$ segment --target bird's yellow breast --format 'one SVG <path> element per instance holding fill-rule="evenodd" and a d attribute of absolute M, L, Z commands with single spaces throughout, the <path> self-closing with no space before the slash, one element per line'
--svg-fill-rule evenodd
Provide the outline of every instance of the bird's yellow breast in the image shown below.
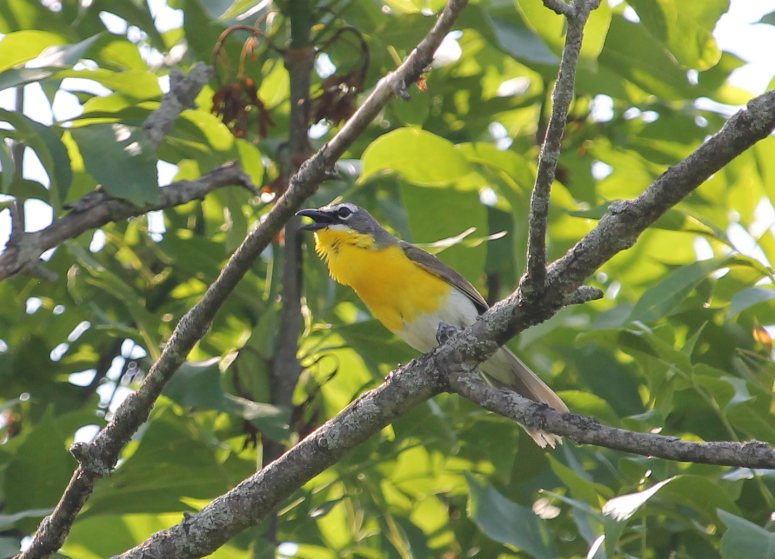
<path fill-rule="evenodd" d="M 335 281 L 352 287 L 376 317 L 392 332 L 397 333 L 420 316 L 436 311 L 447 301 L 451 288 L 448 283 L 425 270 L 408 258 L 400 246 L 392 245 L 382 248 L 376 246 L 372 237 L 349 229 L 335 230 L 329 228 L 315 232 L 316 250 L 327 262 L 331 276 Z"/>

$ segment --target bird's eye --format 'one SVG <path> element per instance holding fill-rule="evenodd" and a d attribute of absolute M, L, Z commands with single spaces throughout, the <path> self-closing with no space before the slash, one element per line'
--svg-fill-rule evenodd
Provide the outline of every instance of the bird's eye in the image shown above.
<path fill-rule="evenodd" d="M 345 206 L 341 206 L 336 212 L 337 217 L 341 219 L 348 219 L 351 215 L 353 213 L 351 209 Z"/>

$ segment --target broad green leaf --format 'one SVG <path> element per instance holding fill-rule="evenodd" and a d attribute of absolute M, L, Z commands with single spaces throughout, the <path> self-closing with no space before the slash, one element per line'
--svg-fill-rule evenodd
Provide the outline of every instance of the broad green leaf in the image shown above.
<path fill-rule="evenodd" d="M 462 229 L 473 227 L 478 231 L 487 232 L 487 209 L 480 203 L 477 192 L 431 189 L 403 184 L 401 188 L 401 196 L 409 218 L 409 225 L 412 235 L 412 242 L 428 243 L 459 235 Z M 474 247 L 469 247 L 459 244 L 446 249 L 439 254 L 439 258 L 452 267 L 475 285 L 479 282 L 484 270 L 487 248 L 485 244 Z M 452 215 L 465 216 L 464 221 L 456 222 L 449 219 Z"/>
<path fill-rule="evenodd" d="M 192 510 L 181 500 L 185 497 L 197 499 L 211 499 L 224 492 L 239 479 L 232 479 L 229 470 L 216 459 L 212 441 L 206 441 L 187 418 L 177 416 L 168 408 L 156 414 L 151 420 L 136 451 L 102 483 L 96 487 L 81 518 L 88 518 L 98 514 L 165 512 Z"/>
<path fill-rule="evenodd" d="M 68 482 L 77 463 L 67 450 L 65 443 L 67 434 L 61 432 L 57 427 L 52 408 L 45 417 L 27 436 L 16 452 L 15 456 L 6 466 L 3 477 L 5 506 L 4 511 L 10 514 L 25 511 L 55 506 Z"/>
<path fill-rule="evenodd" d="M 359 182 L 363 182 L 381 171 L 392 171 L 400 174 L 409 182 L 422 186 L 447 186 L 461 179 L 472 171 L 467 159 L 447 140 L 429 132 L 412 128 L 402 128 L 381 136 L 366 149 L 362 157 L 363 169 Z"/>
<path fill-rule="evenodd" d="M 574 498 L 585 502 L 593 507 L 597 508 L 600 505 L 597 491 L 594 483 L 584 478 L 579 474 L 550 456 L 549 459 L 552 470 L 557 476 L 570 490 Z"/>
<path fill-rule="evenodd" d="M 139 206 L 158 203 L 160 196 L 158 184 L 155 154 L 149 142 L 140 130 L 116 123 L 117 124 L 98 124 L 72 129 L 71 133 L 79 148 L 87 171 L 112 196 L 126 199 Z"/>
<path fill-rule="evenodd" d="M 565 41 L 566 19 L 545 6 L 541 0 L 515 0 L 516 7 L 531 28 L 552 50 L 557 55 L 561 54 Z M 584 39 L 581 50 L 582 59 L 594 60 L 601 53 L 611 19 L 611 10 L 608 3 L 601 3 L 600 7 L 591 13 L 584 30 Z"/>
<path fill-rule="evenodd" d="M 342 336 L 348 343 L 362 355 L 379 363 L 384 363 L 394 366 L 398 363 L 406 363 L 417 357 L 417 352 L 411 348 L 405 343 L 392 334 L 377 320 L 370 320 L 342 326 L 336 328 L 336 332 Z"/>
<path fill-rule="evenodd" d="M 685 72 L 651 35 L 640 25 L 626 21 L 621 15 L 613 14 L 605 45 L 598 59 L 601 64 L 610 68 L 645 91 L 666 99 L 675 100 L 694 97 L 702 94 L 697 86 L 693 86 L 688 82 Z"/>
<path fill-rule="evenodd" d="M 237 139 L 236 144 L 239 154 L 240 167 L 249 175 L 254 186 L 258 188 L 262 185 L 264 174 L 264 166 L 261 153 L 253 144 L 242 139 Z"/>
<path fill-rule="evenodd" d="M 13 525 L 21 519 L 30 517 L 35 518 L 42 518 L 50 514 L 53 510 L 53 508 L 47 508 L 45 509 L 36 509 L 26 510 L 13 514 L 0 514 L 0 528 L 5 528 Z"/>
<path fill-rule="evenodd" d="M 96 41 L 100 38 L 101 34 L 97 34 L 78 43 L 70 45 L 59 45 L 47 47 L 34 61 L 34 64 L 30 63 L 27 67 L 33 69 L 69 67 L 74 66 L 86 53 Z"/>
<path fill-rule="evenodd" d="M 726 525 L 727 529 L 721 539 L 721 549 L 723 559 L 775 559 L 775 533 L 768 531 L 736 514 L 732 514 L 719 508 L 717 513 L 720 520 Z"/>
<path fill-rule="evenodd" d="M 775 11 L 766 14 L 762 16 L 758 23 L 768 24 L 773 25 L 775 25 Z"/>
<path fill-rule="evenodd" d="M 161 97 L 162 93 L 158 83 L 158 79 L 153 73 L 134 70 L 130 70 L 122 72 L 115 72 L 102 68 L 95 70 L 62 70 L 54 75 L 57 79 L 72 78 L 78 78 L 96 81 L 110 90 L 128 95 L 138 100 L 155 99 Z"/>
<path fill-rule="evenodd" d="M 255 402 L 226 393 L 221 386 L 220 372 L 218 366 L 218 357 L 204 362 L 186 362 L 168 383 L 162 393 L 184 407 L 211 409 L 239 416 L 251 422 L 260 430 L 274 440 L 282 441 L 288 437 L 288 428 L 289 412 L 265 403 Z"/>
<path fill-rule="evenodd" d="M 13 125 L 17 132 L 24 135 L 23 139 L 28 146 L 35 150 L 49 177 L 52 191 L 57 195 L 51 202 L 58 206 L 65 201 L 73 179 L 72 165 L 66 148 L 61 139 L 61 129 L 45 126 L 21 114 L 0 109 L 0 119 Z M 48 201 L 49 196 L 47 195 L 43 199 Z"/>
<path fill-rule="evenodd" d="M 732 298 L 728 315 L 730 318 L 759 303 L 769 301 L 775 298 L 775 290 L 763 288 L 752 287 L 736 293 Z"/>
<path fill-rule="evenodd" d="M 104 64 L 109 66 L 113 65 L 118 69 L 143 71 L 147 70 L 147 65 L 140 54 L 138 45 L 119 37 L 100 48 L 99 55 Z"/>
<path fill-rule="evenodd" d="M 534 174 L 530 167 L 523 157 L 512 151 L 505 151 L 499 150 L 492 144 L 482 142 L 461 144 L 458 149 L 470 162 L 485 165 L 500 175 L 502 179 L 515 190 L 522 190 L 529 193 L 533 186 Z"/>
<path fill-rule="evenodd" d="M 396 114 L 403 123 L 408 126 L 422 126 L 428 117 L 430 112 L 431 99 L 427 92 L 421 91 L 414 91 L 411 96 L 411 99 L 407 101 L 397 97 L 392 103 L 392 107 Z"/>
<path fill-rule="evenodd" d="M 471 475 L 466 473 L 470 489 L 470 494 L 466 513 L 488 537 L 498 542 L 512 546 L 530 554 L 537 559 L 552 559 L 558 556 L 553 537 L 545 521 L 541 519 L 530 509 L 519 505 L 507 499 L 491 485 L 481 483 Z"/>
<path fill-rule="evenodd" d="M 634 0 L 630 4 L 637 12 L 642 24 L 656 40 L 663 44 L 682 66 L 699 70 L 705 70 L 715 65 L 722 55 L 712 34 L 718 18 L 729 9 L 729 0 L 712 0 L 698 3 L 691 0 Z"/>
<path fill-rule="evenodd" d="M 516 26 L 510 21 L 494 18 L 491 21 L 492 28 L 501 49 L 514 57 L 527 63 L 554 66 L 559 63 L 559 58 L 549 49 L 544 41 L 530 29 Z"/>
<path fill-rule="evenodd" d="M 170 513 L 168 514 L 133 514 L 120 516 L 115 514 L 80 518 L 76 521 L 61 552 L 70 557 L 111 557 L 135 546 L 154 533 L 169 528 L 180 521 L 180 513 Z"/>
<path fill-rule="evenodd" d="M 10 88 L 24 85 L 51 77 L 53 74 L 52 70 L 18 68 L 19 69 L 10 69 L 0 73 L 0 91 Z"/>
<path fill-rule="evenodd" d="M 727 417 L 735 427 L 743 430 L 750 437 L 765 441 L 769 444 L 775 444 L 775 414 L 771 412 L 772 394 L 761 389 L 756 389 L 749 383 L 747 387 L 752 398 L 737 394 L 727 411 Z M 733 383 L 733 378 L 728 380 Z M 738 399 L 740 403 L 735 404 Z"/>
<path fill-rule="evenodd" d="M 698 262 L 677 269 L 658 284 L 645 292 L 637 302 L 630 316 L 630 321 L 637 321 L 648 322 L 655 321 L 674 312 L 680 304 L 700 282 L 716 270 L 728 266 L 732 260 L 728 258 L 722 258 Z"/>
<path fill-rule="evenodd" d="M 61 36 L 49 32 L 33 30 L 25 30 L 7 34 L 0 41 L 0 72 L 3 72 L 23 63 L 36 58 L 45 48 L 55 45 L 60 45 L 65 42 Z"/>

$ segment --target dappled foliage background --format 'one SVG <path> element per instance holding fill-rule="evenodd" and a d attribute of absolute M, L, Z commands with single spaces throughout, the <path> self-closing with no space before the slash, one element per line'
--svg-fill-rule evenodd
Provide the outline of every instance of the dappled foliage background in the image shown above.
<path fill-rule="evenodd" d="M 772 540 L 773 472 L 674 463 L 569 443 L 544 453 L 514 424 L 455 396 L 443 395 L 412 411 L 296 493 L 278 513 L 280 552 L 305 559 L 509 557 L 753 557 Z M 246 233 L 272 206 L 288 133 L 289 79 L 280 57 L 263 39 L 243 61 L 274 126 L 259 139 L 258 110 L 248 112 L 240 138 L 210 112 L 214 90 L 236 78 L 246 32 L 229 35 L 216 79 L 199 95 L 199 109 L 184 112 L 158 151 L 158 161 L 176 166 L 176 179 L 192 178 L 235 158 L 264 190 L 260 197 L 233 187 L 163 213 L 116 223 L 62 244 L 44 264 L 60 278 L 51 284 L 19 275 L 0 283 L 0 392 L 2 403 L 0 554 L 9 558 L 57 501 L 76 464 L 66 449 L 76 436 L 87 440 L 142 378 L 179 318 L 197 301 Z M 775 323 L 772 282 L 775 140 L 768 138 L 718 173 L 589 281 L 606 292 L 606 299 L 564 311 L 508 344 L 567 401 L 572 411 L 592 415 L 611 425 L 698 440 L 762 440 L 775 445 L 771 341 L 764 326 Z M 535 0 L 482 0 L 467 7 L 447 48 L 452 60 L 427 74 L 427 92 L 412 88 L 410 102 L 394 101 L 353 147 L 341 165 L 342 179 L 324 184 L 309 205 L 322 205 L 339 196 L 363 206 L 403 238 L 435 250 L 494 302 L 513 290 L 523 269 L 529 193 L 562 43 L 563 20 Z M 307 241 L 304 272 L 305 332 L 300 342 L 303 373 L 292 412 L 271 407 L 268 375 L 282 300 L 280 238 L 256 263 L 176 377 L 112 475 L 99 483 L 61 553 L 72 558 L 89 559 L 117 554 L 181 519 L 255 471 L 265 438 L 295 442 L 416 354 L 377 323 L 351 291 L 333 283 Z M 6 0 L 0 8 L 0 89 L 38 83 L 49 103 L 78 102 L 83 112 L 64 121 L 45 120 L 46 106 L 26 106 L 26 115 L 1 111 L 2 137 L 27 141 L 27 159 L 39 159 L 46 173 L 13 175 L 8 142 L 0 145 L 2 201 L 37 199 L 52 205 L 55 216 L 99 183 L 111 194 L 139 203 L 156 201 L 156 162 L 137 127 L 158 104 L 169 68 L 208 61 L 220 34 L 258 1 L 169 0 L 184 22 L 167 30 L 170 14 L 156 19 L 141 0 L 48 1 Z M 711 33 L 727 1 L 631 0 L 594 11 L 587 28 L 574 103 L 552 196 L 549 232 L 550 257 L 559 257 L 596 224 L 610 201 L 635 196 L 721 126 L 725 119 L 697 98 L 738 105 L 751 96 L 725 82 L 742 60 L 717 48 Z M 346 25 L 362 33 L 371 55 L 365 85 L 368 89 L 424 36 L 444 2 L 437 0 L 334 0 L 315 3 L 313 34 L 320 45 Z M 329 46 L 312 79 L 315 98 L 332 70 L 343 76 L 360 68 L 365 56 L 354 34 Z M 221 557 L 273 556 L 260 524 L 215 553 Z M 278 0 L 260 27 L 281 48 L 289 40 L 288 4 Z M 115 139 L 115 124 L 125 125 L 145 154 L 133 160 Z M 318 149 L 337 129 L 323 121 L 313 128 L 311 144 Z M 61 58 L 21 67 L 52 45 Z M 240 23 L 266 15 L 266 6 Z"/>

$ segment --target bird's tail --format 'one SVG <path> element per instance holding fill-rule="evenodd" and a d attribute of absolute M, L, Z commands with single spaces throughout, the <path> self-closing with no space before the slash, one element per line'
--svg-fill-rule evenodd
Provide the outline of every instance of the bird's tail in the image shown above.
<path fill-rule="evenodd" d="M 548 386 L 510 350 L 504 347 L 499 350 L 496 354 L 480 366 L 484 379 L 495 386 L 508 388 L 529 399 L 546 404 L 560 412 L 569 412 L 568 407 L 552 389 Z M 544 448 L 548 445 L 554 448 L 556 444 L 562 444 L 562 438 L 557 435 L 540 430 L 523 426 L 526 431 L 540 447 Z"/>

